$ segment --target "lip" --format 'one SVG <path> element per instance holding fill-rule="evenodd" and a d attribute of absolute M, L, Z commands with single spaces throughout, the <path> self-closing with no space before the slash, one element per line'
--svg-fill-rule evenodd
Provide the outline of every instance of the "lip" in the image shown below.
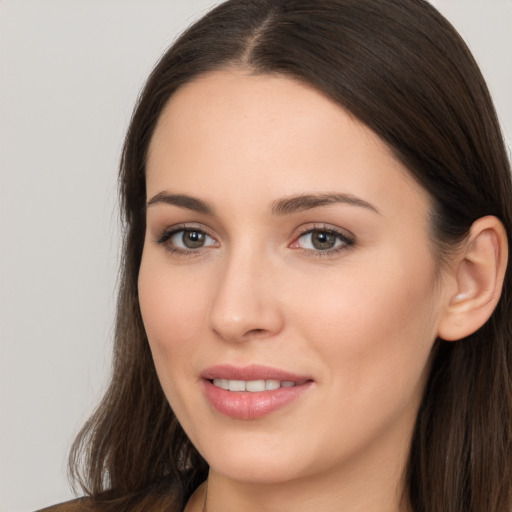
<path fill-rule="evenodd" d="M 297 400 L 313 385 L 313 381 L 310 377 L 299 375 L 280 369 L 257 365 L 252 365 L 244 367 L 237 367 L 230 365 L 217 365 L 206 369 L 200 375 L 203 385 L 205 396 L 214 409 L 224 415 L 234 419 L 251 420 L 261 418 L 288 405 Z M 240 392 L 224 390 L 216 386 L 211 382 L 215 378 L 233 380 L 268 380 L 291 381 L 299 383 L 293 387 L 283 387 L 278 389 L 259 392 Z"/>
<path fill-rule="evenodd" d="M 200 374 L 201 379 L 212 380 L 218 378 L 232 380 L 269 380 L 273 379 L 283 381 L 290 381 L 299 382 L 312 380 L 310 376 L 298 375 L 281 369 L 258 365 L 251 365 L 243 367 L 238 367 L 226 364 L 209 367 Z"/>

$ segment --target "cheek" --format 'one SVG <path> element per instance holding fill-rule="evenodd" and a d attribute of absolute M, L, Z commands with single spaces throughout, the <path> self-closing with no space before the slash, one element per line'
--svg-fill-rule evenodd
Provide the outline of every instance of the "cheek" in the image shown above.
<path fill-rule="evenodd" d="M 301 312 L 297 311 L 297 318 L 304 318 L 301 324 L 307 332 L 307 338 L 314 339 L 325 360 L 332 362 L 329 378 L 340 387 L 354 390 L 354 394 L 374 393 L 376 388 L 403 394 L 404 387 L 415 388 L 421 385 L 432 345 L 436 337 L 437 315 L 437 302 L 435 297 L 434 272 L 429 260 L 422 258 L 389 263 L 397 258 L 383 258 L 380 265 L 364 265 L 346 268 L 323 289 L 303 284 L 309 289 L 307 307 Z"/>
<path fill-rule="evenodd" d="M 196 348 L 201 339 L 199 332 L 206 319 L 205 308 L 204 280 L 197 278 L 190 278 L 187 272 L 175 272 L 170 266 L 162 265 L 151 256 L 143 257 L 140 270 L 138 284 L 139 298 L 142 316 L 156 368 L 161 379 L 168 380 L 173 374 L 192 371 L 189 366 L 190 355 Z"/>

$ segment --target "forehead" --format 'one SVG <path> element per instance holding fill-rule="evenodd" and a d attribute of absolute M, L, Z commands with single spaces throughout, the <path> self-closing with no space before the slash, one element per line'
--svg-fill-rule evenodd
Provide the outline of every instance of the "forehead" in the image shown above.
<path fill-rule="evenodd" d="M 150 146 L 149 157 L 150 164 L 156 147 L 179 141 L 181 146 L 184 142 L 201 140 L 203 149 L 210 142 L 218 145 L 227 143 L 230 150 L 236 144 L 238 154 L 253 153 L 262 155 L 272 148 L 282 148 L 298 142 L 308 142 L 303 150 L 317 146 L 320 138 L 326 141 L 327 134 L 341 146 L 349 144 L 350 131 L 354 137 L 366 137 L 368 145 L 375 142 L 378 150 L 390 154 L 388 147 L 376 137 L 367 137 L 371 132 L 342 108 L 312 87 L 299 81 L 278 75 L 252 75 L 237 69 L 211 72 L 201 75 L 175 92 L 160 115 Z M 251 140 L 246 140 L 245 135 L 251 135 Z M 246 141 L 247 145 L 241 146 Z"/>
<path fill-rule="evenodd" d="M 192 189 L 199 194 L 215 195 L 215 187 L 210 186 L 212 181 L 225 182 L 222 194 L 211 199 L 225 201 L 233 190 L 240 196 L 246 191 L 253 196 L 273 189 L 276 195 L 333 191 L 354 194 L 378 203 L 386 196 L 392 201 L 394 196 L 414 195 L 427 205 L 426 194 L 378 136 L 339 105 L 311 87 L 293 79 L 274 75 L 251 75 L 239 70 L 226 70 L 205 74 L 179 89 L 171 98 L 160 116 L 149 148 L 147 171 L 148 196 L 166 190 L 179 188 Z"/>

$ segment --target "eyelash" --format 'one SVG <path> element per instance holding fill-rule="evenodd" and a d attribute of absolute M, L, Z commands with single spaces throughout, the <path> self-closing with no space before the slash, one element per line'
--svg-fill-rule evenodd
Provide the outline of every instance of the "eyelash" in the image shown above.
<path fill-rule="evenodd" d="M 169 243 L 172 237 L 182 232 L 196 232 L 214 240 L 216 240 L 203 229 L 192 225 L 179 225 L 172 228 L 164 230 L 155 240 L 157 244 L 164 246 L 167 251 L 182 256 L 197 256 L 204 247 L 200 247 L 196 249 L 186 249 L 177 247 Z"/>
<path fill-rule="evenodd" d="M 316 225 L 312 227 L 304 228 L 294 240 L 291 245 L 297 244 L 299 240 L 307 235 L 311 235 L 314 233 L 321 233 L 333 236 L 342 243 L 332 248 L 324 250 L 316 249 L 309 249 L 298 247 L 293 248 L 309 256 L 318 257 L 328 257 L 346 250 L 353 246 L 355 243 L 355 237 L 351 234 L 349 234 L 331 226 L 323 224 L 324 225 Z"/>
<path fill-rule="evenodd" d="M 321 257 L 325 257 L 333 255 L 352 247 L 355 243 L 355 237 L 345 232 L 327 225 L 316 225 L 312 227 L 304 228 L 288 247 L 300 251 L 308 256 Z M 218 242 L 203 229 L 192 225 L 179 225 L 172 228 L 164 230 L 155 240 L 157 244 L 165 246 L 165 249 L 170 252 L 182 256 L 195 256 L 199 255 L 202 249 L 214 246 L 213 244 L 206 246 L 201 246 L 195 249 L 186 249 L 177 247 L 169 243 L 174 236 L 182 232 L 196 232 Z M 326 250 L 316 249 L 302 248 L 297 245 L 299 240 L 304 237 L 315 233 L 322 233 L 333 236 L 342 243 L 334 247 Z"/>

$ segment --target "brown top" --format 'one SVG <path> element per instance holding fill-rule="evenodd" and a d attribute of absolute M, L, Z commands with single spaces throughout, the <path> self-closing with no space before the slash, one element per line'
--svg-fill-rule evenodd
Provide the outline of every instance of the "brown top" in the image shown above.
<path fill-rule="evenodd" d="M 100 500 L 96 501 L 89 497 L 85 497 L 50 506 L 46 508 L 35 511 L 38 512 L 163 512 L 183 512 L 183 507 L 176 504 L 173 495 L 157 493 L 146 493 L 145 495 L 104 501 Z"/>
<path fill-rule="evenodd" d="M 104 494 L 95 499 L 89 496 L 76 499 L 44 508 L 35 512 L 163 512 L 183 512 L 183 507 L 180 494 L 173 490 L 173 486 L 164 482 L 159 485 L 155 485 L 151 488 L 146 489 L 137 493 L 115 496 L 112 492 L 110 495 Z"/>
<path fill-rule="evenodd" d="M 94 512 L 90 502 L 87 498 L 80 498 L 73 500 L 69 501 L 59 504 L 55 505 L 36 511 L 37 512 Z"/>

